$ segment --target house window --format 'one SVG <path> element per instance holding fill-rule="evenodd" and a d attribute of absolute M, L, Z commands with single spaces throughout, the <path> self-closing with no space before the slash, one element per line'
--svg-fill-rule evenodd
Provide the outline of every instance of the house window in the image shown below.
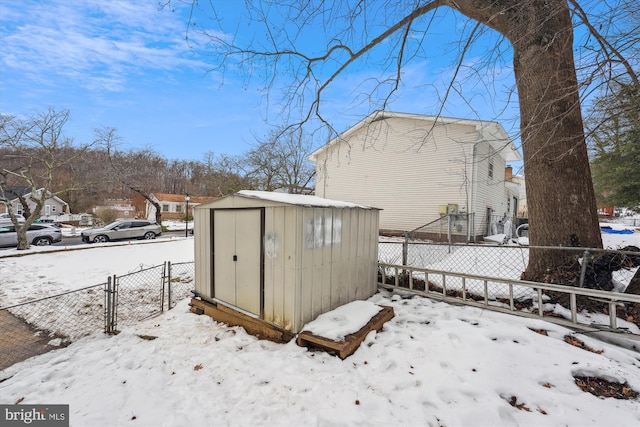
<path fill-rule="evenodd" d="M 54 205 L 52 205 L 52 212 L 56 212 L 56 206 Z"/>
<path fill-rule="evenodd" d="M 175 212 L 179 213 L 182 212 L 182 206 L 181 204 L 177 204 L 176 207 L 176 208 Z"/>
<path fill-rule="evenodd" d="M 488 165 L 488 177 L 489 179 L 493 179 L 494 173 L 494 157 L 495 153 L 493 147 L 489 145 Z"/>
<path fill-rule="evenodd" d="M 511 211 L 511 198 L 509 197 L 507 197 L 507 213 L 510 213 Z"/>
<path fill-rule="evenodd" d="M 169 204 L 163 204 L 162 207 L 162 212 L 169 212 Z"/>

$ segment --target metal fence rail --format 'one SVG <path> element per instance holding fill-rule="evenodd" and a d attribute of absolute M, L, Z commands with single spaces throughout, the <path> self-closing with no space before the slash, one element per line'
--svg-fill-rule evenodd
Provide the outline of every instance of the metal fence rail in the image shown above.
<path fill-rule="evenodd" d="M 411 292 L 415 294 L 454 303 L 460 303 L 531 318 L 543 318 L 548 321 L 566 326 L 587 330 L 607 330 L 628 332 L 628 322 L 618 318 L 617 314 L 620 308 L 640 304 L 640 295 L 634 295 L 550 284 L 468 274 L 401 265 L 379 263 L 379 287 Z M 600 313 L 586 313 L 579 310 L 579 297 L 585 298 L 592 302 L 604 304 L 609 324 L 602 322 Z M 551 300 L 551 293 L 557 299 L 568 301 L 566 311 L 558 310 L 556 305 L 552 311 L 545 310 L 546 303 Z"/>

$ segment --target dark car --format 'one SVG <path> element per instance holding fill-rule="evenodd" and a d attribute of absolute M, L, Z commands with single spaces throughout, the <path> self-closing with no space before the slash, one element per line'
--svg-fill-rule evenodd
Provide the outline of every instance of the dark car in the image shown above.
<path fill-rule="evenodd" d="M 106 242 L 118 240 L 135 239 L 154 239 L 161 234 L 162 227 L 154 222 L 143 220 L 118 220 L 100 228 L 93 228 L 82 231 L 81 234 L 82 241 L 86 243 L 101 242 Z"/>
<path fill-rule="evenodd" d="M 51 245 L 62 240 L 62 233 L 60 229 L 52 225 L 44 224 L 32 224 L 26 232 L 29 243 L 36 246 L 46 246 Z M 0 226 L 0 247 L 9 247 L 18 246 L 18 239 L 16 230 L 14 225 L 4 225 Z"/>

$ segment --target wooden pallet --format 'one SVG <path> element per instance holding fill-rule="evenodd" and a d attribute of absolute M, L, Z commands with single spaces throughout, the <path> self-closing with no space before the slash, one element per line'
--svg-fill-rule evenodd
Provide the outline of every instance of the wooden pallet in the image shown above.
<path fill-rule="evenodd" d="M 313 334 L 307 331 L 302 331 L 297 338 L 296 343 L 301 346 L 305 346 L 311 348 L 317 348 L 336 355 L 343 360 L 354 353 L 368 334 L 372 330 L 380 331 L 385 323 L 394 317 L 394 312 L 392 307 L 386 306 L 382 306 L 382 308 L 366 325 L 356 332 L 346 336 L 344 341 L 336 341 Z"/>
<path fill-rule="evenodd" d="M 257 318 L 249 316 L 224 305 L 193 298 L 190 304 L 192 312 L 198 314 L 205 314 L 211 317 L 215 320 L 233 326 L 241 326 L 250 334 L 259 338 L 281 343 L 289 342 L 296 335 L 291 332 Z"/>

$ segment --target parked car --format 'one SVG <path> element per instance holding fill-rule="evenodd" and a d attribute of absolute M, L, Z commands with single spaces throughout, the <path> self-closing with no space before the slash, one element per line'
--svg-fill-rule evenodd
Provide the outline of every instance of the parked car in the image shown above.
<path fill-rule="evenodd" d="M 50 224 L 58 228 L 62 228 L 62 224 L 52 219 L 38 219 L 33 222 L 38 223 L 45 223 Z"/>
<path fill-rule="evenodd" d="M 162 229 L 160 225 L 154 222 L 143 220 L 118 220 L 100 228 L 93 228 L 82 231 L 81 234 L 82 241 L 86 243 L 101 242 L 106 242 L 118 240 L 135 239 L 154 239 L 161 234 Z"/>
<path fill-rule="evenodd" d="M 28 241 L 33 245 L 38 246 L 47 246 L 62 241 L 62 233 L 60 229 L 51 225 L 45 224 L 32 224 L 26 232 Z M 0 247 L 9 247 L 18 246 L 18 240 L 17 233 L 13 224 L 9 225 L 0 225 Z"/>
<path fill-rule="evenodd" d="M 0 225 L 9 225 L 13 224 L 9 213 L 1 213 L 0 216 Z M 15 216 L 17 217 L 19 223 L 25 222 L 25 220 L 24 216 L 20 214 L 16 214 Z"/>

